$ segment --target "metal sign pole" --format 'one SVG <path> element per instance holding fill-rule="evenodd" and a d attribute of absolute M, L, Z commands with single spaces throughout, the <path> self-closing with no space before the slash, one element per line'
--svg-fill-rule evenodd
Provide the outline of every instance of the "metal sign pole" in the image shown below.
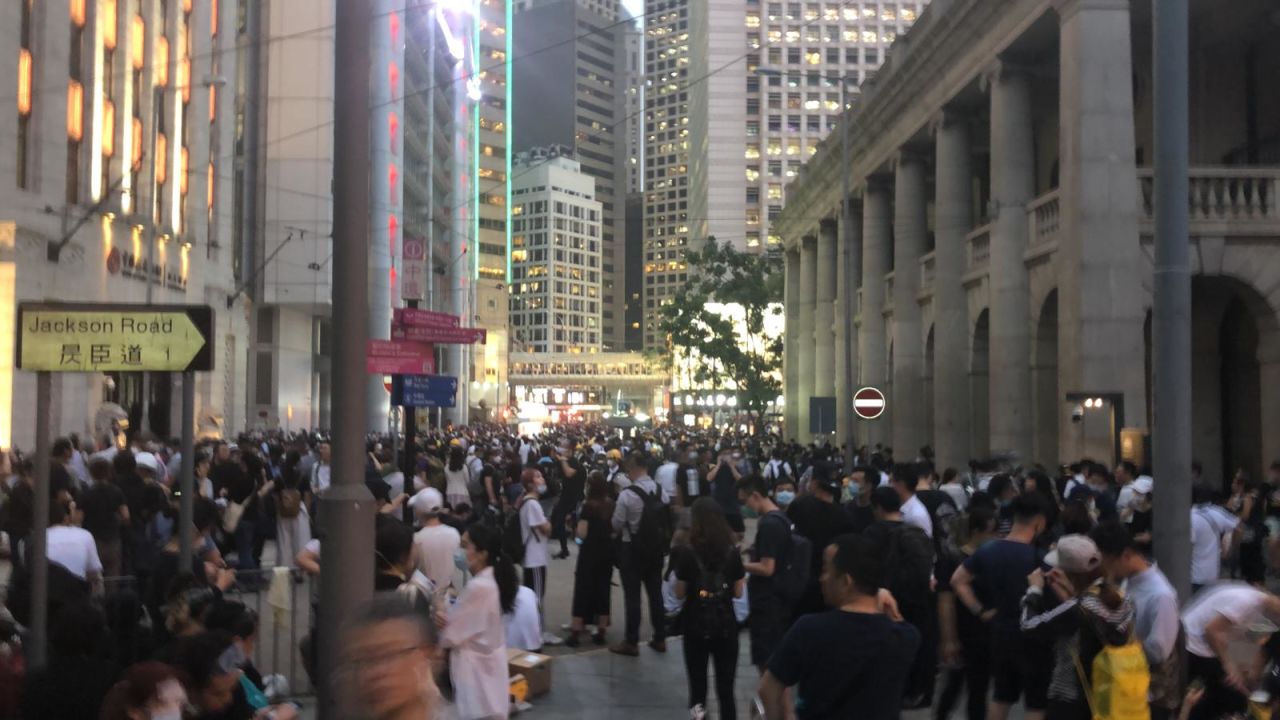
<path fill-rule="evenodd" d="M 195 376 L 193 372 L 188 371 L 181 374 L 183 387 L 182 406 L 181 466 L 179 478 L 180 501 L 179 506 L 179 524 L 180 557 L 185 562 L 192 557 L 194 549 L 194 524 L 193 519 L 194 497 L 194 426 Z"/>
<path fill-rule="evenodd" d="M 51 453 L 50 430 L 51 373 L 46 371 L 37 372 L 35 478 L 32 528 L 29 543 L 31 547 L 28 569 L 31 574 L 30 645 L 27 649 L 27 661 L 30 668 L 42 668 L 47 661 L 48 593 L 47 531 L 50 512 L 50 485 Z"/>

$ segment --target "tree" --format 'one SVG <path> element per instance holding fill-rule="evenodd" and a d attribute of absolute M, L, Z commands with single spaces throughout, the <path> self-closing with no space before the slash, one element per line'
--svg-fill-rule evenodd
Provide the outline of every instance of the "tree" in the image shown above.
<path fill-rule="evenodd" d="M 672 351 L 686 360 L 694 382 L 703 385 L 734 388 L 738 408 L 751 415 L 756 432 L 761 432 L 767 405 L 781 393 L 782 341 L 780 336 L 770 337 L 766 332 L 766 320 L 781 313 L 783 279 L 776 262 L 766 256 L 740 252 L 728 243 L 720 244 L 711 236 L 702 250 L 687 252 L 687 281 L 661 308 L 661 328 L 668 336 Z"/>

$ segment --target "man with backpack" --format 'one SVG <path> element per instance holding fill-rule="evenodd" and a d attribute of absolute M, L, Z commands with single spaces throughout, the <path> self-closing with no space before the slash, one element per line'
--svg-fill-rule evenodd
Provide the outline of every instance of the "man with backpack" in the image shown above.
<path fill-rule="evenodd" d="M 790 624 L 791 611 L 800 594 L 787 592 L 792 586 L 790 582 L 802 573 L 807 576 L 810 562 L 806 559 L 801 567 L 796 567 L 792 557 L 795 542 L 790 521 L 769 496 L 767 482 L 758 474 L 744 476 L 738 483 L 738 494 L 741 502 L 759 517 L 754 545 L 745 551 L 750 558 L 743 566 L 749 574 L 747 590 L 750 613 L 751 663 L 763 674 L 773 653 Z M 801 594 L 808 577 L 799 583 Z"/>
<path fill-rule="evenodd" d="M 920 644 L 913 663 L 903 702 L 904 709 L 917 709 L 931 706 L 937 667 L 936 658 L 937 636 L 935 605 L 931 585 L 934 556 L 932 540 L 918 527 L 905 521 L 901 509 L 901 493 L 893 487 L 881 486 L 872 491 L 871 503 L 877 521 L 863 533 L 878 550 L 885 563 L 885 586 L 893 595 L 906 622 L 915 627 L 920 637 Z"/>
<path fill-rule="evenodd" d="M 648 598 L 653 634 L 649 647 L 658 652 L 666 652 L 661 576 L 664 556 L 669 552 L 672 533 L 672 522 L 669 496 L 648 474 L 648 457 L 642 451 L 634 451 L 626 457 L 625 470 L 630 484 L 619 493 L 611 524 L 621 542 L 616 555 L 623 587 L 625 611 L 625 640 L 611 647 L 611 653 L 638 657 L 639 631 L 641 620 L 641 586 Z"/>

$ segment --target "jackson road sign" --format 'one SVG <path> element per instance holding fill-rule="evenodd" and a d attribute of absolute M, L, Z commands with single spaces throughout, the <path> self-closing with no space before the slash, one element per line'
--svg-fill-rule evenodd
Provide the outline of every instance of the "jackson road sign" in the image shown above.
<path fill-rule="evenodd" d="M 214 311 L 207 306 L 109 304 L 21 303 L 18 308 L 17 367 L 28 371 L 67 372 L 148 371 L 164 372 L 208 371 L 213 369 L 212 335 Z"/>
<path fill-rule="evenodd" d="M 863 387 L 854 394 L 853 409 L 860 418 L 870 420 L 878 418 L 885 411 L 886 401 L 884 393 L 875 387 Z"/>

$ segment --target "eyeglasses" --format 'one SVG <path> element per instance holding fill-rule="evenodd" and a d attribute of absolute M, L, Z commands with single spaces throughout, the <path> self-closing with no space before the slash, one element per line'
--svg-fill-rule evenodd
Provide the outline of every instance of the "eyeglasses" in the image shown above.
<path fill-rule="evenodd" d="M 350 656 L 342 662 L 341 669 L 347 672 L 366 671 L 385 666 L 410 654 L 421 649 L 421 646 L 415 645 L 382 652 L 374 652 Z"/>

